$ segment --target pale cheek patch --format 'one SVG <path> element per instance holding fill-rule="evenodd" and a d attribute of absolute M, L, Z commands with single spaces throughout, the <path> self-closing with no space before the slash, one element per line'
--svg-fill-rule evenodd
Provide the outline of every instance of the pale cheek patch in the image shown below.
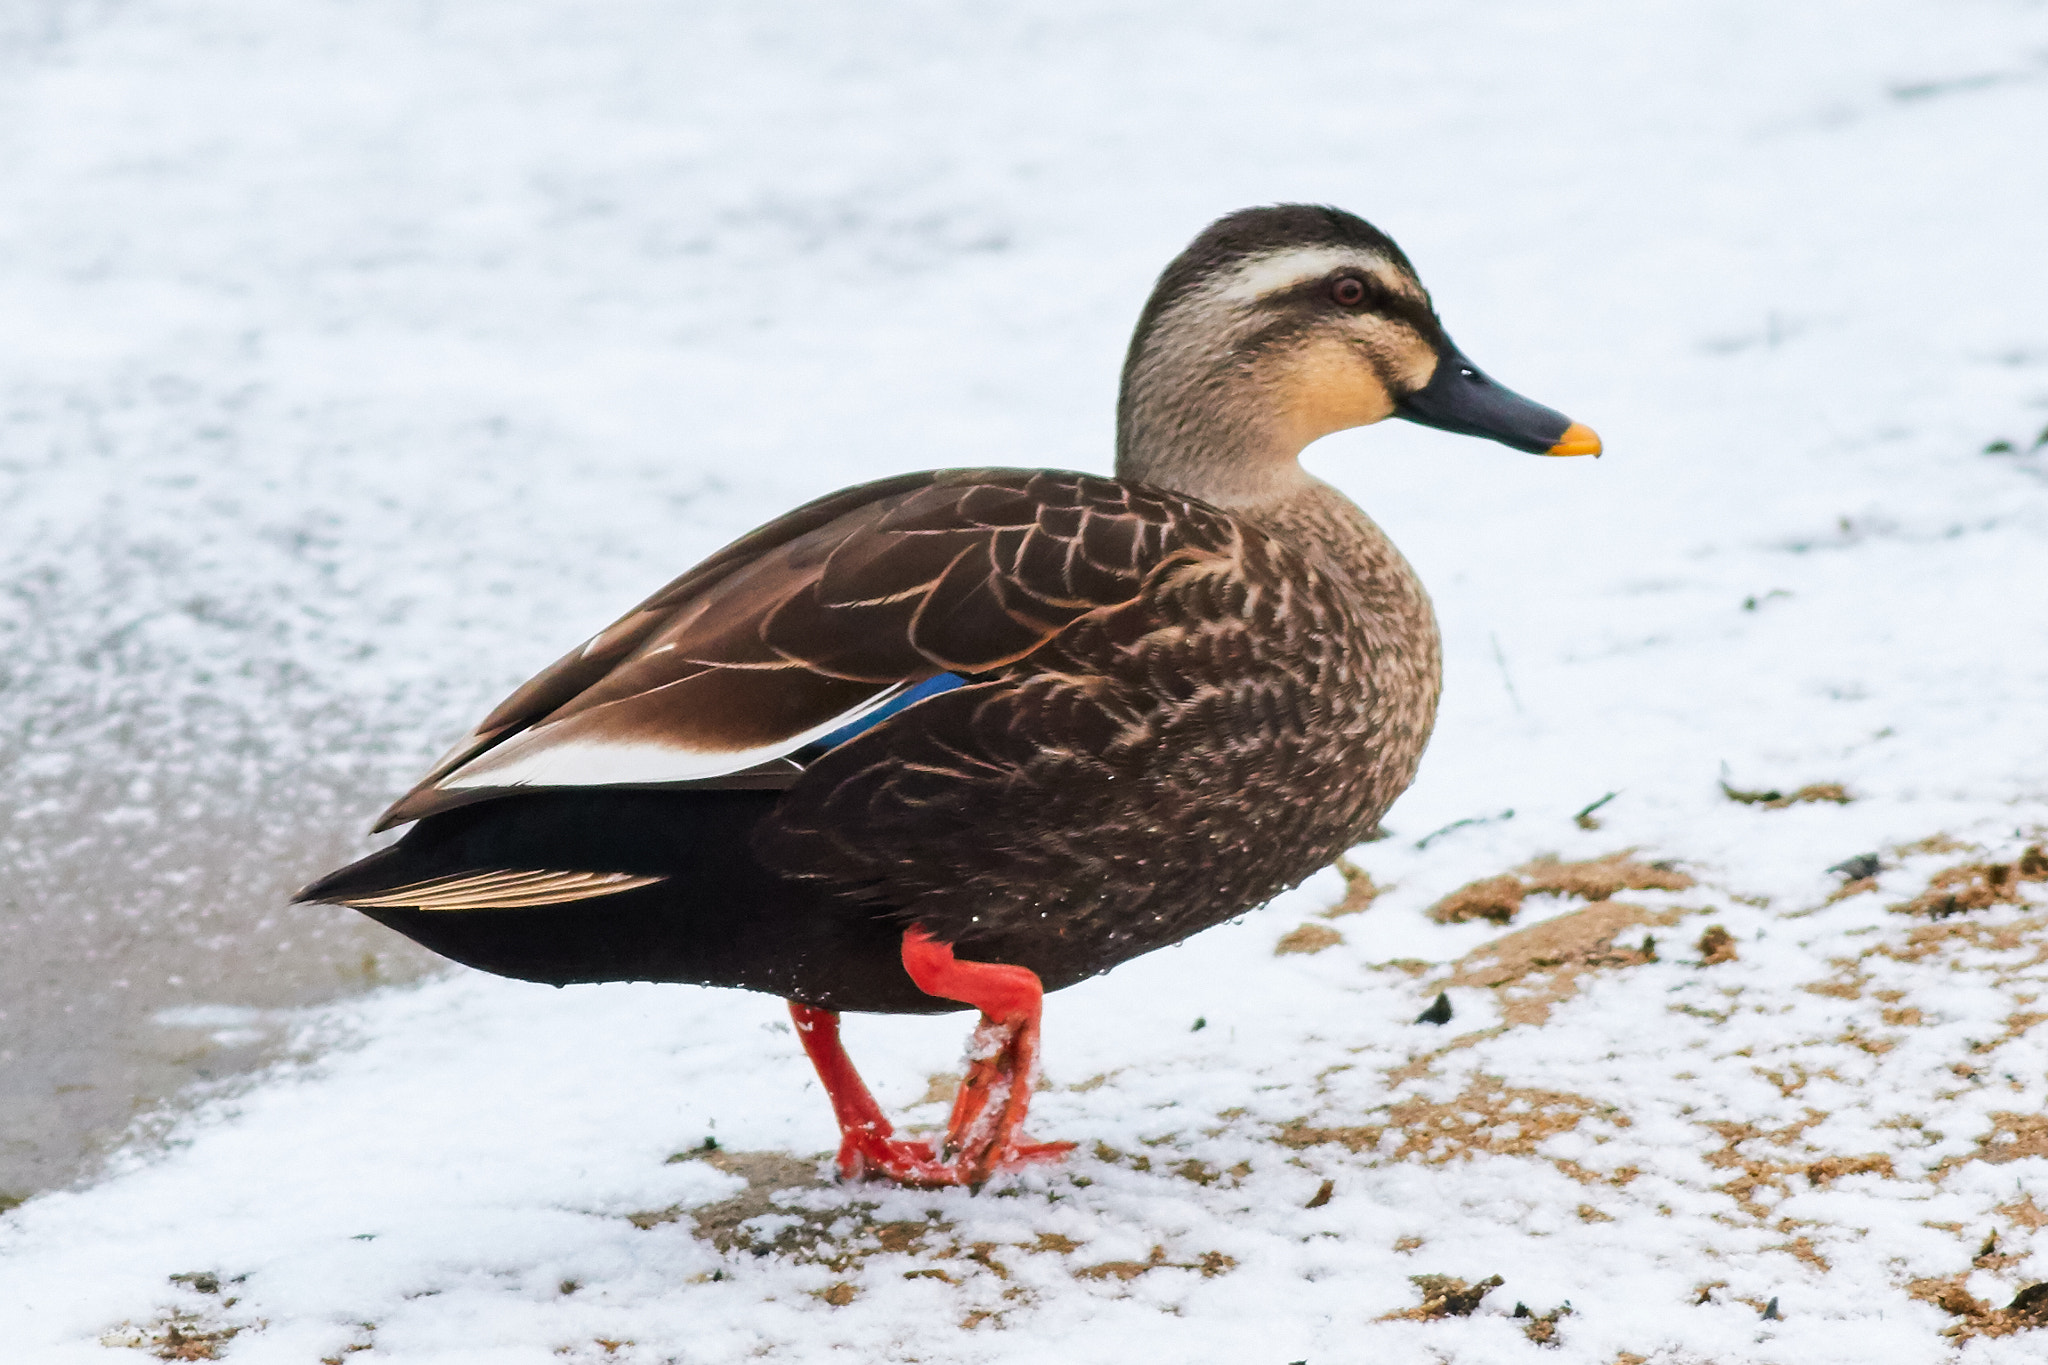
<path fill-rule="evenodd" d="M 1323 339 L 1277 360 L 1270 377 L 1293 439 L 1300 447 L 1333 432 L 1380 421 L 1392 414 L 1395 403 L 1373 368 L 1350 345 L 1335 339 Z"/>

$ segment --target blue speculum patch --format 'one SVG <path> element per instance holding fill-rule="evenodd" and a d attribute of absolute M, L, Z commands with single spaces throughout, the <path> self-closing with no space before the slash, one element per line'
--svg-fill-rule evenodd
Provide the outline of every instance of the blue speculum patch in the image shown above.
<path fill-rule="evenodd" d="M 924 699 L 964 685 L 965 679 L 953 673 L 941 673 L 912 687 L 894 699 L 858 720 L 831 732 L 812 742 L 806 749 L 815 752 L 833 748 Z"/>

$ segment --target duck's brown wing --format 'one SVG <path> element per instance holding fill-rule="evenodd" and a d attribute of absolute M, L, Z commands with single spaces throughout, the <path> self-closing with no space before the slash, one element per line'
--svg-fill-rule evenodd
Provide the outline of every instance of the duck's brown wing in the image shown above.
<path fill-rule="evenodd" d="M 1079 618 L 1136 599 L 1150 573 L 1172 552 L 1231 536 L 1227 517 L 1183 498 L 1088 475 L 1048 471 L 962 470 L 907 475 L 850 489 L 799 508 L 704 561 L 513 693 L 380 819 L 378 830 L 516 789 L 628 785 L 789 786 L 803 771 L 789 755 L 877 710 L 911 687 L 938 674 L 985 675 L 1031 655 Z"/>
<path fill-rule="evenodd" d="M 1383 574 L 1394 590 L 1363 600 L 1279 539 L 1200 507 L 1176 522 L 1177 547 L 1161 558 L 1129 601 L 1089 611 L 1019 662 L 917 704 L 914 725 L 883 724 L 824 753 L 778 801 L 753 838 L 768 866 L 915 922 L 971 959 L 1028 966 L 1051 990 L 1198 931 L 1267 900 L 1358 842 L 1412 777 L 1434 713 L 1437 662 L 1428 604 L 1404 573 Z"/>

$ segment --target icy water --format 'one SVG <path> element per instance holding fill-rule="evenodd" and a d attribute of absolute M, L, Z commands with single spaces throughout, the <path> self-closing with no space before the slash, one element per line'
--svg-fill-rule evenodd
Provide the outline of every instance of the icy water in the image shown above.
<path fill-rule="evenodd" d="M 216 474 L 234 480 L 235 421 L 163 379 L 125 393 L 87 385 L 12 393 L 0 474 L 7 487 L 0 609 L 0 869 L 0 1194 L 15 1197 L 77 1177 L 157 1103 L 185 1089 L 214 1090 L 276 1054 L 291 1008 L 420 972 L 426 956 L 382 929 L 347 913 L 285 905 L 295 885 L 361 847 L 360 827 L 391 779 L 377 753 L 380 719 L 334 689 L 299 627 L 309 605 L 251 562 L 244 544 L 263 532 L 222 527 L 233 514 L 194 508 L 190 493 Z"/>
<path fill-rule="evenodd" d="M 109 1141 L 130 1134 L 155 1104 L 184 1090 L 215 1093 L 280 1053 L 293 1007 L 324 1001 L 363 986 L 418 975 L 429 956 L 367 921 L 329 911 L 287 908 L 281 903 L 302 871 L 335 858 L 342 841 L 309 828 L 304 791 L 274 790 L 289 811 L 266 821 L 241 804 L 171 797 L 158 807 L 133 801 L 134 776 L 66 791 L 65 809 L 22 823 L 59 846 L 54 853 L 25 849 L 18 823 L 3 852 L 11 870 L 0 928 L 0 1133 L 0 1193 L 13 1199 L 91 1171 Z M 97 817 L 102 810 L 127 814 L 111 831 Z"/>

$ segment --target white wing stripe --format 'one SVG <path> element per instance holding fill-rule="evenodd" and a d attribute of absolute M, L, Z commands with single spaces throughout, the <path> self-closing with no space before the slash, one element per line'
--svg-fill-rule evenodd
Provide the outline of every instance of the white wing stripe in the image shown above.
<path fill-rule="evenodd" d="M 743 750 L 706 751 L 648 742 L 552 741 L 545 727 L 514 739 L 465 765 L 435 784 L 441 789 L 523 786 L 563 787 L 684 782 L 729 775 L 784 756 L 885 706 L 913 684 L 899 681 L 851 708 L 801 732 L 770 745 Z"/>

